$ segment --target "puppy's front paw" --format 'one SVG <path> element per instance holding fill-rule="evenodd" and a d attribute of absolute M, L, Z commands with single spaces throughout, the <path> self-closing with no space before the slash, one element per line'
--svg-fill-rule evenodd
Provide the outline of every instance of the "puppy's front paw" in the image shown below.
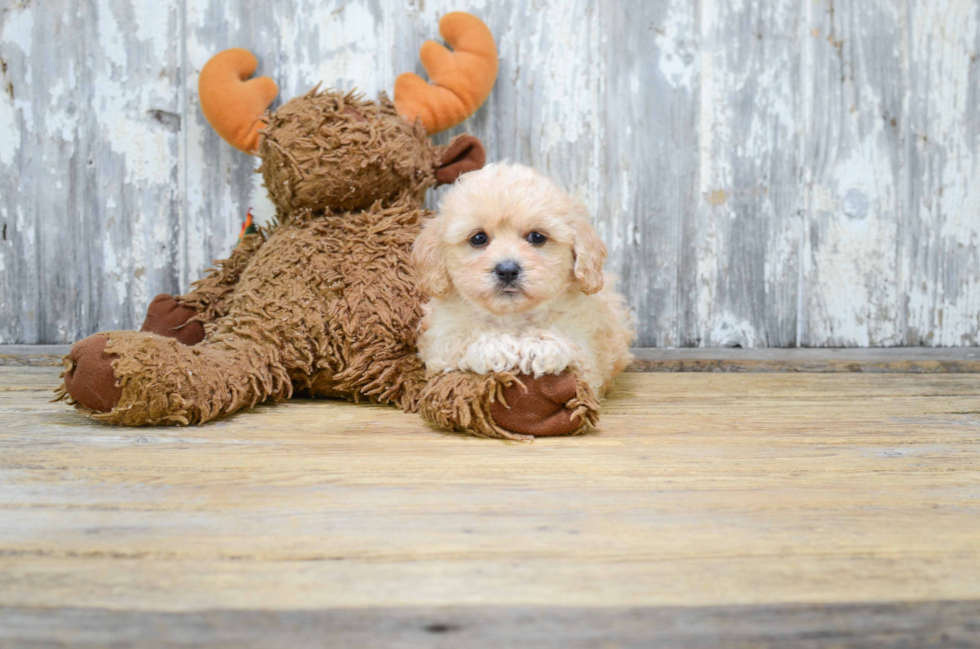
<path fill-rule="evenodd" d="M 568 368 L 573 358 L 574 350 L 567 341 L 554 337 L 525 340 L 521 346 L 519 368 L 522 373 L 532 375 L 536 378 L 546 374 L 558 374 Z"/>
<path fill-rule="evenodd" d="M 520 361 L 520 350 L 516 340 L 510 336 L 491 337 L 482 335 L 480 339 L 468 346 L 458 369 L 469 370 L 479 374 L 485 374 L 491 372 L 505 372 L 516 368 Z"/>

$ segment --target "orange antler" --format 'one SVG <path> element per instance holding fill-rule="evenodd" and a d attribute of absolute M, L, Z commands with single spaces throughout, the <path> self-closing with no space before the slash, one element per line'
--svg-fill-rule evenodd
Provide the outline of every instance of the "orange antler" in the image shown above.
<path fill-rule="evenodd" d="M 278 93 L 278 86 L 269 77 L 249 78 L 258 65 L 254 55 L 244 49 L 235 48 L 221 52 L 209 60 L 201 71 L 199 82 L 199 94 L 202 111 L 208 121 L 218 134 L 230 144 L 244 152 L 253 154 L 257 151 L 260 137 L 259 131 L 265 126 L 263 115 Z"/>
<path fill-rule="evenodd" d="M 480 19 L 464 12 L 453 12 L 440 19 L 440 34 L 453 49 L 453 53 L 435 41 L 426 41 L 420 49 L 421 60 L 433 84 L 432 86 L 414 73 L 404 73 L 395 80 L 394 102 L 399 113 L 411 122 L 420 117 L 429 135 L 454 127 L 475 112 L 489 96 L 496 78 L 498 66 L 497 49 L 490 31 Z"/>

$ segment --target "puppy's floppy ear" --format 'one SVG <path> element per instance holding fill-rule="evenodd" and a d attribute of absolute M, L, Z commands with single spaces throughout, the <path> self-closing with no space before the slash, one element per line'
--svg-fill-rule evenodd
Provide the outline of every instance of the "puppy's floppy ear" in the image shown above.
<path fill-rule="evenodd" d="M 419 288 L 422 292 L 432 297 L 441 297 L 449 291 L 450 279 L 440 246 L 439 233 L 442 217 L 436 216 L 424 224 L 423 229 L 413 244 L 411 260 L 416 270 L 416 277 Z"/>
<path fill-rule="evenodd" d="M 462 174 L 480 169 L 484 166 L 486 159 L 485 149 L 479 139 L 471 135 L 460 135 L 455 138 L 439 154 L 439 161 L 436 166 L 435 175 L 438 184 L 452 184 Z"/>
<path fill-rule="evenodd" d="M 574 260 L 574 275 L 582 292 L 586 294 L 594 294 L 601 290 L 604 282 L 603 267 L 607 254 L 606 246 L 594 230 L 589 221 L 587 212 L 583 205 L 578 205 L 572 222 L 575 232 L 575 238 L 573 246 Z"/>

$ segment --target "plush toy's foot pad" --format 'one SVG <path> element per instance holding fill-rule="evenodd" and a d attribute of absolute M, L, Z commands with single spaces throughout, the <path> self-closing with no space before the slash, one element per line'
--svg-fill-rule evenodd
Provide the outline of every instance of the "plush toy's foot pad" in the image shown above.
<path fill-rule="evenodd" d="M 118 404 L 123 390 L 117 386 L 112 365 L 115 356 L 104 352 L 108 337 L 104 334 L 95 334 L 76 343 L 69 352 L 70 366 L 63 374 L 65 390 L 74 402 L 88 409 L 100 412 L 108 412 Z"/>
<path fill-rule="evenodd" d="M 537 436 L 555 436 L 573 434 L 586 424 L 581 412 L 574 416 L 579 408 L 568 407 L 577 399 L 577 379 L 571 374 L 566 372 L 558 375 L 544 375 L 538 378 L 522 374 L 517 377 L 520 383 L 514 383 L 502 390 L 506 405 L 495 401 L 491 406 L 491 414 L 497 426 L 514 433 Z"/>
<path fill-rule="evenodd" d="M 150 304 L 141 331 L 153 333 L 174 339 L 183 344 L 190 346 L 197 344 L 206 337 L 203 324 L 199 321 L 189 321 L 198 315 L 196 310 L 180 303 L 173 296 L 166 294 L 161 294 L 156 296 Z"/>

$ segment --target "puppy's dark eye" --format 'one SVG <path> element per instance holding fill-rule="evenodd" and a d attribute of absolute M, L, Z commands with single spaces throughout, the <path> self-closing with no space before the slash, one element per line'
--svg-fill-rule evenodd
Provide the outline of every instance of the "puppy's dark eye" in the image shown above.
<path fill-rule="evenodd" d="M 547 241 L 547 237 L 543 234 L 539 232 L 532 232 L 527 235 L 526 240 L 533 245 L 538 246 L 542 245 Z"/>
<path fill-rule="evenodd" d="M 469 240 L 470 244 L 476 247 L 482 247 L 488 243 L 488 235 L 483 232 L 478 232 L 472 236 Z"/>

